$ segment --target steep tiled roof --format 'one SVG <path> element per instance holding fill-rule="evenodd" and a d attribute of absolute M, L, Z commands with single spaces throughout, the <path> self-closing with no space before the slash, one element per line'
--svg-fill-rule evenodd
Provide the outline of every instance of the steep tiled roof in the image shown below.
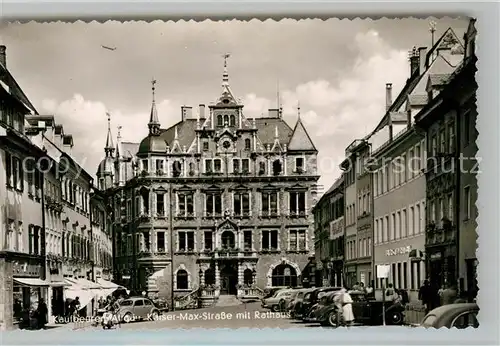
<path fill-rule="evenodd" d="M 450 76 L 450 74 L 431 74 L 429 77 L 429 81 L 432 87 L 433 86 L 438 86 L 446 84 Z"/>
<path fill-rule="evenodd" d="M 275 130 L 277 126 L 278 132 L 278 139 L 281 144 L 288 144 L 290 140 L 293 131 L 289 125 L 281 118 L 264 118 L 255 118 L 255 124 L 258 131 L 257 134 L 259 141 L 260 139 L 261 144 L 267 147 L 268 143 L 272 147 L 274 143 L 275 135 Z M 250 123 L 252 123 L 253 119 L 249 119 Z"/>
<path fill-rule="evenodd" d="M 172 148 L 175 136 L 175 128 L 177 125 L 178 137 L 178 141 L 181 148 L 185 148 L 183 147 L 189 148 L 196 136 L 195 132 L 196 128 L 196 119 L 186 119 L 166 129 L 162 130 L 160 137 Z"/>
<path fill-rule="evenodd" d="M 291 150 L 316 150 L 316 149 L 300 118 L 299 118 L 296 124 L 291 137 L 288 147 Z"/>
<path fill-rule="evenodd" d="M 408 100 L 411 106 L 422 106 L 426 105 L 428 101 L 428 97 L 427 94 L 413 94 L 408 96 Z"/>

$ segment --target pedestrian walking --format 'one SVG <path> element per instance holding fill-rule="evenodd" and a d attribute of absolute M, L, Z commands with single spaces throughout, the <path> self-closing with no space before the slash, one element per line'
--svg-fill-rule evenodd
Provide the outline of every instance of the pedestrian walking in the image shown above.
<path fill-rule="evenodd" d="M 46 304 L 43 298 L 40 298 L 36 312 L 36 316 L 38 324 L 38 328 L 41 329 L 45 329 L 45 327 L 47 323 L 48 318 L 47 313 L 48 315 L 48 309 Z"/>
<path fill-rule="evenodd" d="M 425 305 L 425 311 L 426 315 L 431 309 L 432 303 L 432 292 L 429 280 L 425 279 L 423 283 L 419 290 L 418 297 L 419 300 L 422 301 L 422 304 Z"/>
<path fill-rule="evenodd" d="M 353 324 L 355 318 L 353 312 L 352 305 L 353 301 L 352 298 L 346 289 L 344 289 L 346 288 L 342 289 L 342 310 L 343 320 L 346 326 L 349 326 Z"/>

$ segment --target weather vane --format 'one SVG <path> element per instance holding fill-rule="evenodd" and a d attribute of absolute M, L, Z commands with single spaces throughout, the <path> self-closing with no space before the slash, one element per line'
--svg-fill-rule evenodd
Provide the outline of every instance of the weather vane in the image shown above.
<path fill-rule="evenodd" d="M 227 60 L 231 55 L 230 53 L 226 53 L 223 55 L 224 61 L 224 67 L 227 68 Z"/>

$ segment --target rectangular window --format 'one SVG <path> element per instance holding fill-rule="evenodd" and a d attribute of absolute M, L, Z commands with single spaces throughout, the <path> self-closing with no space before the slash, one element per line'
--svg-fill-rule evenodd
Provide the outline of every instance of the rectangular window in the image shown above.
<path fill-rule="evenodd" d="M 252 231 L 250 230 L 246 230 L 243 232 L 244 238 L 244 250 L 246 250 L 248 251 L 253 249 L 253 242 Z"/>
<path fill-rule="evenodd" d="M 178 216 L 181 217 L 194 217 L 194 210 L 193 193 L 179 193 L 178 196 Z"/>
<path fill-rule="evenodd" d="M 157 159 L 156 162 L 156 171 L 159 172 L 164 172 L 164 160 L 161 159 Z"/>
<path fill-rule="evenodd" d="M 289 195 L 290 201 L 289 199 L 290 214 L 293 215 L 299 215 L 304 216 L 305 214 L 305 192 L 290 192 Z"/>
<path fill-rule="evenodd" d="M 447 216 L 450 221 L 453 222 L 454 216 L 453 199 L 453 195 L 451 192 L 449 195 L 448 193 L 447 208 Z"/>
<path fill-rule="evenodd" d="M 144 171 L 148 172 L 149 170 L 148 159 L 143 159 L 142 162 L 143 171 Z"/>
<path fill-rule="evenodd" d="M 209 142 L 207 141 L 203 141 L 203 151 L 209 151 Z"/>
<path fill-rule="evenodd" d="M 222 194 L 220 193 L 210 193 L 206 194 L 206 215 L 209 216 L 220 216 L 222 213 Z"/>
<path fill-rule="evenodd" d="M 389 216 L 385 216 L 383 229 L 384 233 L 383 234 L 383 241 L 385 242 L 389 240 L 389 231 L 390 225 L 389 220 Z"/>
<path fill-rule="evenodd" d="M 262 231 L 262 250 L 278 250 L 278 231 L 276 230 L 264 230 L 266 231 Z"/>
<path fill-rule="evenodd" d="M 391 224 L 389 230 L 389 235 L 390 233 L 389 240 L 390 241 L 391 241 L 395 239 L 396 225 L 396 214 L 394 213 L 390 216 L 392 216 Z"/>
<path fill-rule="evenodd" d="M 449 124 L 448 129 L 448 149 L 449 153 L 454 153 L 455 151 L 455 131 L 453 122 Z"/>
<path fill-rule="evenodd" d="M 402 288 L 406 290 L 407 288 L 408 290 L 408 267 L 407 262 L 403 262 L 403 283 Z"/>
<path fill-rule="evenodd" d="M 207 250 L 213 250 L 213 232 L 211 231 L 205 231 L 204 234 L 204 249 Z"/>
<path fill-rule="evenodd" d="M 243 216 L 245 217 L 250 215 L 250 196 L 249 192 L 235 192 L 233 197 L 234 215 L 239 216 Z"/>
<path fill-rule="evenodd" d="M 238 159 L 233 159 L 233 173 L 240 173 L 240 160 Z"/>
<path fill-rule="evenodd" d="M 157 231 L 156 234 L 156 250 L 161 253 L 165 252 L 165 232 L 163 231 Z"/>
<path fill-rule="evenodd" d="M 304 230 L 290 230 L 289 233 L 289 247 L 291 251 L 302 251 L 306 250 L 306 231 Z"/>
<path fill-rule="evenodd" d="M 213 172 L 212 161 L 211 159 L 205 159 L 205 173 L 211 173 Z"/>
<path fill-rule="evenodd" d="M 246 158 L 241 160 L 241 168 L 243 173 L 249 173 L 250 171 L 250 160 Z"/>
<path fill-rule="evenodd" d="M 162 193 L 156 193 L 156 212 L 158 216 L 163 216 L 165 215 L 164 198 L 164 194 Z"/>
<path fill-rule="evenodd" d="M 178 234 L 178 251 L 183 252 L 190 252 L 194 251 L 194 232 L 192 231 L 179 231 Z"/>
<path fill-rule="evenodd" d="M 259 175 L 264 175 L 266 172 L 266 163 L 261 161 L 260 163 L 259 161 Z"/>
<path fill-rule="evenodd" d="M 399 210 L 396 215 L 396 226 L 395 235 L 395 239 L 399 239 L 401 238 L 402 220 L 401 213 Z"/>
<path fill-rule="evenodd" d="M 372 256 L 372 239 L 373 238 L 369 237 L 368 238 L 367 250 L 368 256 Z"/>
<path fill-rule="evenodd" d="M 304 159 L 301 157 L 297 157 L 299 158 L 295 158 L 295 172 L 298 173 L 302 173 L 304 170 Z"/>
<path fill-rule="evenodd" d="M 278 193 L 276 192 L 262 192 L 261 194 L 262 210 L 262 215 L 265 216 L 274 216 L 278 214 L 278 204 L 277 206 L 278 198 Z"/>
<path fill-rule="evenodd" d="M 219 173 L 223 172 L 222 171 L 222 164 L 221 159 L 213 159 L 213 166 L 214 172 Z"/>
<path fill-rule="evenodd" d="M 409 211 L 408 230 L 408 236 L 412 236 L 414 235 L 414 231 L 415 213 L 415 208 L 412 206 L 411 206 Z"/>
<path fill-rule="evenodd" d="M 470 187 L 468 186 L 464 188 L 464 220 L 469 220 L 471 216 L 471 200 Z"/>

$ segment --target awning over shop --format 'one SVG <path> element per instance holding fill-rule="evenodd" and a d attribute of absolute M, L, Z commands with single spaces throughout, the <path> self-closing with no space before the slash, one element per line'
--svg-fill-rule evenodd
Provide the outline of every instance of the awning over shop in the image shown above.
<path fill-rule="evenodd" d="M 81 309 L 85 308 L 92 300 L 92 299 L 96 298 L 96 292 L 93 291 L 95 290 L 91 290 L 75 289 L 71 288 L 66 290 L 65 291 L 65 297 L 73 300 L 77 297 L 79 298 L 80 306 Z"/>
<path fill-rule="evenodd" d="M 65 278 L 65 282 L 70 285 L 65 289 L 65 298 L 74 299 L 78 297 L 81 305 L 80 305 L 82 309 L 88 305 L 93 299 L 98 298 L 102 290 L 101 286 L 88 280 L 79 278 L 80 279 L 72 278 Z"/>
<path fill-rule="evenodd" d="M 72 285 L 66 282 L 60 281 L 53 281 L 49 283 L 49 286 L 54 287 L 67 287 Z"/>
<path fill-rule="evenodd" d="M 99 278 L 95 281 L 102 287 L 102 289 L 100 293 L 99 296 L 101 296 L 104 298 L 111 294 L 118 289 L 125 289 L 128 293 L 129 291 L 124 287 L 120 285 L 114 283 L 110 281 Z"/>
<path fill-rule="evenodd" d="M 17 283 L 25 286 L 38 287 L 46 287 L 50 286 L 48 282 L 44 280 L 37 278 L 20 278 L 14 277 L 13 280 Z"/>

